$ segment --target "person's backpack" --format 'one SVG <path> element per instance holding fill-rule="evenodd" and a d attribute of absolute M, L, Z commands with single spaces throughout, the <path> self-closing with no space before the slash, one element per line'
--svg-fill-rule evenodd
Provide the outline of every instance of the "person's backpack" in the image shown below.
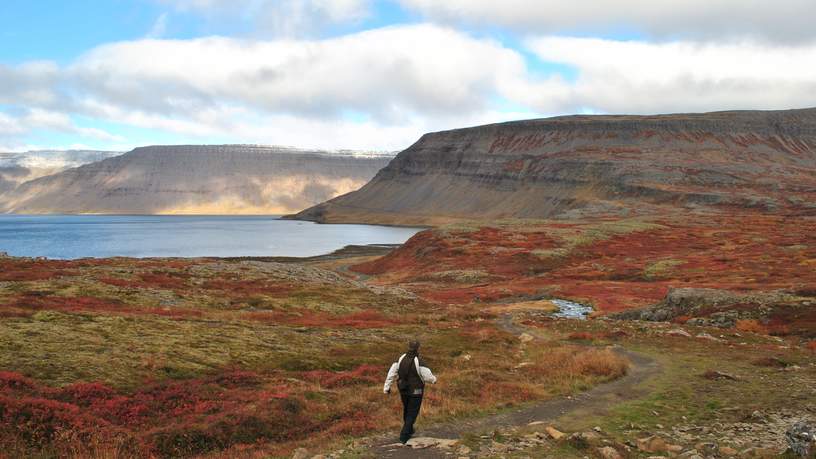
<path fill-rule="evenodd" d="M 410 389 L 410 384 L 409 380 L 414 373 L 417 379 L 421 381 L 421 379 L 416 369 L 416 365 L 414 360 L 416 357 L 405 355 L 399 363 L 398 374 L 398 389 L 401 391 L 406 391 Z"/>

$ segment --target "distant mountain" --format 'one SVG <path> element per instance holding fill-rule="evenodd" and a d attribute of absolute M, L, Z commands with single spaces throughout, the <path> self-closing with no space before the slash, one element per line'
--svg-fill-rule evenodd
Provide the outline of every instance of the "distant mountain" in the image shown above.
<path fill-rule="evenodd" d="M 392 153 L 302 150 L 293 148 L 246 145 L 221 145 L 217 146 L 155 146 L 138 148 L 119 156 L 112 157 L 26 182 L 0 196 L 0 211 L 10 213 L 238 214 L 275 214 L 293 212 L 356 189 L 364 184 L 392 159 Z"/>
<path fill-rule="evenodd" d="M 745 111 L 647 116 L 572 116 L 504 123 L 428 134 L 400 154 L 361 189 L 301 212 L 295 218 L 327 222 L 354 222 L 406 224 L 439 223 L 452 220 L 514 217 L 537 218 L 575 218 L 604 215 L 633 215 L 681 209 L 816 213 L 816 109 L 777 111 Z"/>
<path fill-rule="evenodd" d="M 75 167 L 123 154 L 121 152 L 86 150 L 41 150 L 16 153 L 0 152 L 0 194 L 14 189 L 20 184 L 30 180 L 60 172 L 69 168 Z"/>

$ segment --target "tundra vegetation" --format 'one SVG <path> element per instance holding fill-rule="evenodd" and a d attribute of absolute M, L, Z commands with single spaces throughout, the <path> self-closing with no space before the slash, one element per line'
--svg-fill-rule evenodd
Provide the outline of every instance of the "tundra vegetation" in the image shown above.
<path fill-rule="evenodd" d="M 655 434 L 694 444 L 695 430 L 734 425 L 754 413 L 785 421 L 785 413 L 816 405 L 812 391 L 816 376 L 816 237 L 814 220 L 752 215 L 688 215 L 681 219 L 666 217 L 583 221 L 511 220 L 489 223 L 470 222 L 421 232 L 388 255 L 293 262 L 213 259 L 89 259 L 70 261 L 0 258 L 0 446 L 8 457 L 285 457 L 302 446 L 314 452 L 345 449 L 348 454 L 371 455 L 356 440 L 397 428 L 399 397 L 383 398 L 381 386 L 386 370 L 410 337 L 420 337 L 429 364 L 440 377 L 423 404 L 423 425 L 453 423 L 513 407 L 574 394 L 625 375 L 632 363 L 611 348 L 619 345 L 647 356 L 662 368 L 657 375 L 632 387 L 635 398 L 610 403 L 601 411 L 571 413 L 558 420 L 560 430 L 576 431 L 597 426 L 615 443 Z M 585 321 L 550 318 L 555 297 L 593 305 L 593 319 Z M 524 447 L 519 454 L 581 457 L 594 453 L 573 442 Z M 618 320 L 617 314 L 652 307 L 643 321 Z M 730 444 L 735 448 L 753 446 L 735 427 Z M 492 435 L 491 441 L 510 442 L 521 430 Z M 483 447 L 476 436 L 468 448 L 477 452 Z"/>

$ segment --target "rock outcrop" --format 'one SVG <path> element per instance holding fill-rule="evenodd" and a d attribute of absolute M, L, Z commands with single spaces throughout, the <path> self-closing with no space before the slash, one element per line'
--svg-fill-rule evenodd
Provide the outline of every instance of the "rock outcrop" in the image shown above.
<path fill-rule="evenodd" d="M 611 315 L 613 319 L 667 322 L 682 318 L 688 325 L 709 326 L 725 328 L 734 327 L 739 321 L 752 320 L 761 324 L 774 317 L 791 316 L 801 316 L 803 312 L 811 309 L 814 303 L 813 299 L 798 292 L 773 291 L 765 292 L 736 292 L 723 290 L 700 288 L 671 288 L 663 301 L 656 305 L 647 308 L 630 310 Z"/>
<path fill-rule="evenodd" d="M 519 217 L 525 218 L 578 217 L 589 215 L 629 215 L 665 209 L 727 209 L 816 213 L 816 108 L 784 111 L 745 111 L 647 116 L 573 116 L 496 124 L 427 134 L 403 152 L 361 189 L 301 212 L 295 218 L 327 222 L 434 223 L 456 219 Z"/>
<path fill-rule="evenodd" d="M 0 210 L 9 213 L 193 214 L 277 214 L 293 212 L 359 188 L 389 162 L 391 155 L 311 151 L 259 146 L 226 145 L 222 146 L 158 146 L 138 148 L 126 154 L 85 165 L 27 182 L 0 196 Z"/>

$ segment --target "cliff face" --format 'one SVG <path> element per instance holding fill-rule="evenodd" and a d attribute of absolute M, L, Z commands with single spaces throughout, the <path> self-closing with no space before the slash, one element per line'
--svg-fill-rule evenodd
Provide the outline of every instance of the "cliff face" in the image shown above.
<path fill-rule="evenodd" d="M 749 111 L 647 116 L 575 116 L 505 123 L 427 134 L 393 160 L 363 188 L 301 212 L 296 218 L 329 222 L 436 223 L 461 218 L 491 218 L 514 217 L 544 218 L 610 214 L 632 214 L 680 208 L 755 209 L 767 212 L 796 209 L 812 213 L 816 195 L 816 109 L 780 111 Z"/>
<path fill-rule="evenodd" d="M 13 190 L 22 183 L 41 177 L 58 173 L 67 169 L 98 161 L 121 154 L 121 152 L 84 150 L 44 150 L 40 151 L 31 151 L 20 153 L 0 152 L 0 195 Z"/>
<path fill-rule="evenodd" d="M 128 153 L 27 182 L 0 197 L 0 211 L 19 213 L 124 213 L 157 214 L 273 214 L 293 212 L 359 188 L 390 160 L 390 156 L 295 150 L 270 147 L 228 146 L 159 146 L 138 148 Z"/>

